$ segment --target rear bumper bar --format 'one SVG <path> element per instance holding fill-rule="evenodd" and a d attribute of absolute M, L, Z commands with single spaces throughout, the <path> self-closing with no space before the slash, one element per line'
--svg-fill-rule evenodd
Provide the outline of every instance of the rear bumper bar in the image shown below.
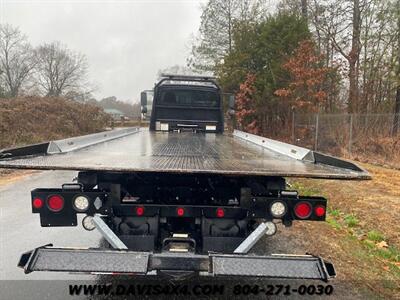
<path fill-rule="evenodd" d="M 314 279 L 326 281 L 336 276 L 333 265 L 319 257 L 308 255 L 301 256 L 295 255 L 282 255 L 258 256 L 235 254 L 215 254 L 203 255 L 187 253 L 159 253 L 139 252 L 124 250 L 92 249 L 55 248 L 47 245 L 25 253 L 21 256 L 18 266 L 24 269 L 25 273 L 36 271 L 55 271 L 81 273 L 119 273 L 145 275 L 153 271 L 195 271 L 202 275 L 215 276 L 249 276 L 273 278 L 304 279 Z"/>

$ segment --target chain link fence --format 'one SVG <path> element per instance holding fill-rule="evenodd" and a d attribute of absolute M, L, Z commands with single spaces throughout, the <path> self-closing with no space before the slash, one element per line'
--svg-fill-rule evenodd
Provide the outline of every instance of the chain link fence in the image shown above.
<path fill-rule="evenodd" d="M 337 156 L 352 158 L 357 158 L 366 161 L 385 163 L 400 165 L 400 126 L 399 122 L 400 116 L 393 114 L 301 114 L 293 112 L 291 133 L 292 143 L 294 144 Z"/>

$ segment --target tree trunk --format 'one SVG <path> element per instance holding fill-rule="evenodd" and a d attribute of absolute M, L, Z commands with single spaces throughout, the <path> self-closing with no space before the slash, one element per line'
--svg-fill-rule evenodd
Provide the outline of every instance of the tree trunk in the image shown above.
<path fill-rule="evenodd" d="M 360 7 L 359 0 L 353 0 L 353 20 L 352 39 L 351 50 L 348 56 L 349 70 L 349 92 L 348 109 L 349 113 L 353 113 L 358 112 L 359 106 L 359 96 L 358 73 L 358 64 L 360 52 L 360 24 L 361 26 Z"/>
<path fill-rule="evenodd" d="M 302 16 L 306 21 L 308 18 L 308 7 L 307 0 L 301 0 L 301 10 Z"/>
<path fill-rule="evenodd" d="M 396 99 L 395 106 L 395 112 L 393 128 L 393 135 L 397 135 L 398 131 L 400 127 L 400 83 L 397 87 Z"/>
<path fill-rule="evenodd" d="M 394 112 L 395 114 L 394 118 L 393 131 L 393 135 L 397 135 L 398 132 L 400 127 L 400 0 L 398 0 L 397 3 L 397 14 L 398 20 L 397 24 L 398 28 L 398 40 L 397 59 L 398 63 L 397 70 L 396 79 L 397 77 L 397 89 L 395 103 L 395 108 Z"/>
<path fill-rule="evenodd" d="M 229 50 L 228 54 L 230 54 L 232 51 L 232 3 L 230 0 L 228 3 L 228 42 L 229 46 L 228 50 Z"/>

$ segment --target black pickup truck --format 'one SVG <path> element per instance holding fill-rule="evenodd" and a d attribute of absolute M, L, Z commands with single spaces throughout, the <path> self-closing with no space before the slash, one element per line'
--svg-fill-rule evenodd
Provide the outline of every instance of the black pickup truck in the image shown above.
<path fill-rule="evenodd" d="M 277 234 L 277 226 L 289 226 L 298 221 L 325 221 L 327 200 L 318 196 L 302 196 L 287 187 L 285 177 L 301 177 L 351 180 L 370 179 L 369 173 L 353 163 L 296 146 L 276 141 L 237 130 L 230 134 L 224 133 L 222 92 L 212 77 L 166 75 L 155 85 L 151 106 L 144 91 L 141 96 L 142 113 L 150 119 L 150 128 L 127 128 L 0 151 L 0 167 L 48 170 L 75 170 L 79 172 L 76 180 L 59 188 L 36 188 L 31 193 L 32 212 L 39 215 L 41 227 L 64 226 L 78 226 L 77 214 L 85 214 L 81 225 L 87 230 L 99 230 L 106 242 L 104 247 L 87 249 L 61 248 L 45 245 L 22 254 L 18 265 L 28 273 L 34 271 L 58 271 L 87 273 L 164 274 L 185 274 L 194 273 L 211 276 L 257 276 L 275 278 L 298 278 L 327 280 L 335 276 L 334 266 L 318 256 L 282 254 L 259 256 L 248 253 L 262 236 Z M 235 108 L 232 96 L 229 105 L 231 112 Z"/>

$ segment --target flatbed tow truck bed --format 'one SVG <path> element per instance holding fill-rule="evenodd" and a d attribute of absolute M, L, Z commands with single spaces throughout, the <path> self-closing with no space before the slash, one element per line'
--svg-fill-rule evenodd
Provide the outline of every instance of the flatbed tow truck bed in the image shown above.
<path fill-rule="evenodd" d="M 358 180 L 371 178 L 368 172 L 348 161 L 329 156 L 303 148 L 235 130 L 233 134 L 177 132 L 156 132 L 141 128 L 125 128 L 88 135 L 0 151 L 0 168 L 91 171 L 102 173 L 120 173 L 125 175 L 130 173 L 185 174 L 210 174 L 232 177 L 236 176 L 253 177 L 263 176 L 267 178 L 294 177 Z M 245 239 L 239 238 L 241 243 L 232 254 L 218 253 L 213 251 L 206 253 L 175 253 L 131 250 L 120 240 L 99 215 L 109 214 L 107 206 L 94 209 L 95 202 L 90 209 L 96 227 L 115 249 L 101 249 L 55 248 L 50 244 L 32 250 L 23 254 L 18 264 L 27 273 L 35 271 L 64 271 L 78 273 L 111 273 L 140 274 L 145 275 L 154 272 L 188 271 L 210 276 L 257 276 L 275 278 L 294 278 L 328 280 L 335 276 L 334 266 L 318 256 L 306 255 L 276 255 L 262 256 L 246 255 L 248 251 L 267 231 L 272 222 L 263 222 Z M 40 212 L 42 226 L 72 226 L 76 226 L 76 213 L 71 206 L 72 198 L 86 193 L 87 197 L 100 197 L 107 203 L 107 192 L 99 190 L 66 190 L 62 189 L 37 189 L 32 192 L 32 201 L 37 197 L 45 199 L 56 193 L 62 194 L 67 200 L 64 212 L 55 213 L 44 207 Z M 252 216 L 265 216 L 268 209 L 265 205 L 273 200 L 265 196 L 253 197 L 251 201 L 248 194 L 243 194 L 243 206 L 224 206 L 227 214 L 246 212 Z M 320 198 L 292 198 L 282 195 L 279 201 L 285 201 L 291 210 L 296 203 L 313 202 L 316 207 L 323 204 L 324 212 L 317 219 L 325 218 L 326 199 Z M 141 204 L 143 210 L 153 211 L 155 207 L 160 217 L 177 219 L 176 214 L 179 209 L 172 205 L 151 205 Z M 199 218 L 214 213 L 215 206 L 189 205 L 182 206 Z M 136 206 L 122 205 L 118 194 L 115 210 L 128 209 L 130 217 Z M 233 239 L 230 237 L 207 237 L 211 241 Z M 33 207 L 33 212 L 39 212 L 39 209 Z M 184 241 L 193 241 L 190 237 Z"/>
<path fill-rule="evenodd" d="M 235 130 L 232 135 L 211 133 L 199 134 L 187 132 L 152 132 L 144 128 L 125 128 L 106 132 L 12 149 L 5 149 L 0 152 L 0 168 L 36 169 L 45 170 L 68 170 L 114 172 L 158 172 L 181 173 L 198 173 L 230 175 L 297 177 L 342 179 L 370 179 L 369 173 L 351 162 L 329 156 L 300 147 L 276 141 Z"/>

